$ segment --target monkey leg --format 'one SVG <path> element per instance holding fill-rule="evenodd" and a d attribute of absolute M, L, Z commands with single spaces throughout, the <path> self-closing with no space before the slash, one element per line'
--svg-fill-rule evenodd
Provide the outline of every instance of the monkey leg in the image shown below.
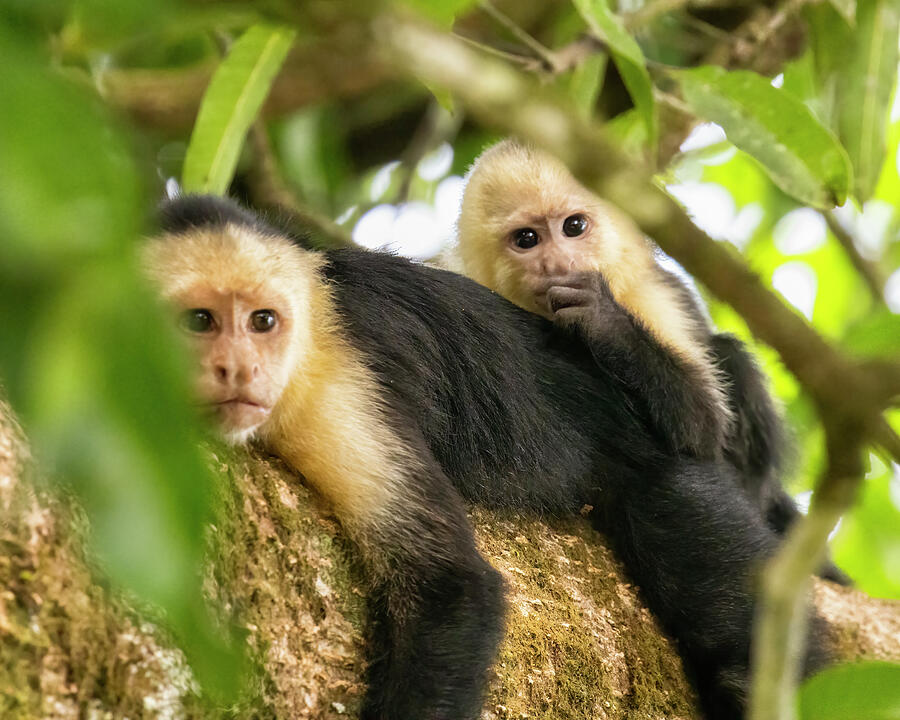
<path fill-rule="evenodd" d="M 779 535 L 783 535 L 800 515 L 795 502 L 782 486 L 779 477 L 783 461 L 785 438 L 784 428 L 762 374 L 752 356 L 738 339 L 728 334 L 717 334 L 710 337 L 710 346 L 718 365 L 728 379 L 728 399 L 735 419 L 726 444 L 726 457 L 739 471 L 741 484 L 753 502 L 759 506 L 769 526 Z M 830 560 L 826 560 L 819 574 L 824 578 L 843 585 L 851 585 L 851 580 Z"/>
<path fill-rule="evenodd" d="M 361 716 L 364 720 L 468 720 L 479 716 L 487 670 L 494 660 L 503 629 L 503 584 L 500 575 L 478 553 L 462 501 L 435 462 L 408 477 L 402 499 L 386 519 L 365 531 L 360 541 L 373 573 L 371 649 L 368 690 Z"/>
<path fill-rule="evenodd" d="M 623 478 L 614 487 L 605 487 L 598 522 L 607 534 L 651 608 L 678 643 L 689 672 L 693 677 L 705 715 L 712 720 L 743 717 L 749 678 L 750 647 L 759 570 L 776 549 L 778 539 L 743 493 L 735 493 L 733 469 L 722 464 L 682 462 L 667 470 L 663 476 Z M 823 662 L 824 652 L 811 634 L 807 666 L 810 672 Z"/>
<path fill-rule="evenodd" d="M 776 473 L 782 464 L 784 445 L 784 433 L 782 423 L 766 385 L 764 377 L 753 358 L 741 341 L 729 334 L 715 334 L 710 337 L 710 347 L 717 365 L 727 380 L 728 402 L 734 416 L 734 423 L 727 441 L 727 459 L 743 473 L 749 472 L 764 478 L 767 474 Z"/>

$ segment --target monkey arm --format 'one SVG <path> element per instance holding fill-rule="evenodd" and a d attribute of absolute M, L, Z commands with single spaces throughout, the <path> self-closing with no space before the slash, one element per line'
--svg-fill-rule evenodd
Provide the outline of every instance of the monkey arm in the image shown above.
<path fill-rule="evenodd" d="M 304 402 L 293 394 L 293 386 L 286 391 L 278 427 L 267 440 L 275 450 L 327 499 L 360 552 L 371 582 L 370 664 L 362 720 L 414 718 L 468 720 L 478 716 L 486 673 L 496 654 L 503 627 L 503 584 L 499 574 L 479 555 L 461 497 L 432 454 L 417 427 L 417 423 L 393 392 L 373 386 L 366 372 L 358 372 L 351 348 L 338 344 L 331 350 L 332 362 L 322 362 L 318 373 L 328 377 L 313 401 Z"/>
<path fill-rule="evenodd" d="M 566 284 L 551 286 L 547 292 L 547 302 L 556 324 L 569 329 L 586 345 L 597 362 L 618 378 L 645 408 L 657 430 L 671 450 L 706 459 L 719 457 L 725 441 L 728 418 L 702 372 L 661 344 L 643 324 L 615 300 L 604 278 L 598 273 L 585 273 L 563 279 Z"/>
<path fill-rule="evenodd" d="M 374 468 L 358 464 L 357 438 L 341 441 L 337 433 L 326 438 L 333 469 L 323 469 L 299 462 L 307 481 L 330 501 L 340 521 L 358 549 L 371 583 L 370 601 L 368 685 L 360 720 L 381 720 L 407 718 L 447 718 L 472 720 L 480 711 L 487 671 L 495 657 L 504 626 L 503 582 L 499 574 L 481 556 L 475 546 L 474 535 L 461 498 L 419 437 L 413 438 L 409 420 L 397 420 L 395 431 L 407 447 L 420 452 L 390 461 L 391 477 L 374 477 L 385 470 L 385 464 Z M 347 504 L 347 494 L 369 496 L 364 509 Z M 380 497 L 371 493 L 373 483 L 389 487 Z M 279 451 L 291 462 L 289 452 Z"/>
<path fill-rule="evenodd" d="M 360 720 L 412 718 L 448 718 L 470 720 L 480 715 L 487 671 L 494 660 L 504 627 L 503 582 L 500 575 L 482 558 L 475 547 L 473 532 L 460 498 L 434 461 L 418 469 L 410 468 L 407 498 L 392 511 L 390 521 L 372 524 L 356 536 L 374 581 L 371 589 L 370 656 L 368 687 Z"/>

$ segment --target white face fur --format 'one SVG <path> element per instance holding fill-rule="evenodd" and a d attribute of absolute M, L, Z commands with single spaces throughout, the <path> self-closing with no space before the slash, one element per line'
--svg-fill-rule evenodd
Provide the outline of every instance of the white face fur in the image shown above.
<path fill-rule="evenodd" d="M 652 250 L 632 221 L 616 208 L 595 196 L 578 183 L 559 161 L 543 152 L 507 141 L 490 148 L 475 163 L 468 177 L 459 224 L 459 251 L 466 274 L 528 310 L 550 317 L 551 313 L 545 302 L 548 287 L 565 283 L 566 276 L 579 272 L 604 271 L 614 291 L 624 292 L 627 287 L 638 283 L 653 264 Z M 620 272 L 609 274 L 614 267 Z"/>
<path fill-rule="evenodd" d="M 575 285 L 575 274 L 601 272 L 618 303 L 639 318 L 661 342 L 685 359 L 715 375 L 704 349 L 694 340 L 697 323 L 672 285 L 663 281 L 650 244 L 630 217 L 613 205 L 597 197 L 578 182 L 561 162 L 544 152 L 506 140 L 486 150 L 475 162 L 467 179 L 458 226 L 459 252 L 463 273 L 525 309 L 553 319 L 545 298 L 549 287 Z"/>
<path fill-rule="evenodd" d="M 197 399 L 213 415 L 226 441 L 244 444 L 265 425 L 305 352 L 309 330 L 308 302 L 310 271 L 303 252 L 282 238 L 260 236 L 245 228 L 230 226 L 216 230 L 204 229 L 177 236 L 165 236 L 149 242 L 144 260 L 150 274 L 178 314 L 178 322 L 196 352 L 198 364 L 194 382 Z"/>

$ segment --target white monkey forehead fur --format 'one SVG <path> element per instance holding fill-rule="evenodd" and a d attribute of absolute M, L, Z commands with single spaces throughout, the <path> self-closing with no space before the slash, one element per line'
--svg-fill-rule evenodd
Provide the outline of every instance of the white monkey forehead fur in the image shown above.
<path fill-rule="evenodd" d="M 280 236 L 259 234 L 246 227 L 229 224 L 221 228 L 201 228 L 181 233 L 163 235 L 149 241 L 145 247 L 143 260 L 149 275 L 159 286 L 164 296 L 170 298 L 188 291 L 197 284 L 204 284 L 218 291 L 227 292 L 233 289 L 251 290 L 264 289 L 273 292 L 290 303 L 295 314 L 300 314 L 309 295 L 311 279 L 315 277 L 322 262 L 317 255 L 299 248 L 288 239 Z"/>
<path fill-rule="evenodd" d="M 626 214 L 614 205 L 603 200 L 586 188 L 573 177 L 567 167 L 554 156 L 530 146 L 522 145 L 512 140 L 505 140 L 486 150 L 474 163 L 467 176 L 465 200 L 475 203 L 482 218 L 494 220 L 496 224 L 501 224 L 518 215 L 524 206 L 529 214 L 539 216 L 555 216 L 580 207 L 585 210 L 596 208 L 619 233 L 629 233 L 637 237 L 643 237 L 636 225 Z"/>

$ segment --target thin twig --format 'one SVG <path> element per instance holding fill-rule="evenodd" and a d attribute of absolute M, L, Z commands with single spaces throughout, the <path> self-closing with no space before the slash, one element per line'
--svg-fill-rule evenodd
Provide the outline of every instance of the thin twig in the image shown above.
<path fill-rule="evenodd" d="M 777 8 L 768 21 L 760 30 L 756 37 L 757 43 L 757 52 L 759 52 L 765 45 L 788 20 L 791 17 L 797 14 L 805 5 L 810 4 L 811 0 L 788 0 L 783 4 Z"/>
<path fill-rule="evenodd" d="M 531 50 L 545 65 L 547 70 L 552 72 L 556 71 L 557 60 L 554 53 L 539 42 L 498 9 L 488 0 L 481 0 L 478 6 L 508 31 L 520 42 Z"/>
<path fill-rule="evenodd" d="M 866 283 L 867 288 L 875 301 L 880 304 L 884 304 L 884 289 L 885 279 L 876 264 L 863 257 L 853 236 L 840 222 L 833 211 L 823 211 L 822 214 L 829 229 L 836 238 L 854 267 Z"/>
<path fill-rule="evenodd" d="M 653 92 L 654 98 L 659 102 L 685 115 L 693 116 L 693 111 L 683 100 L 672 94 L 654 87 Z"/>
<path fill-rule="evenodd" d="M 652 2 L 648 2 L 638 9 L 626 15 L 624 19 L 626 26 L 630 29 L 635 29 L 648 24 L 662 15 L 687 8 L 689 5 L 693 4 L 693 0 L 653 0 Z"/>
<path fill-rule="evenodd" d="M 731 42 L 732 38 L 732 34 L 694 16 L 689 14 L 686 14 L 681 17 L 681 22 L 688 27 L 690 27 L 718 42 Z"/>
<path fill-rule="evenodd" d="M 546 63 L 542 60 L 529 55 L 527 56 L 514 53 L 494 47 L 458 33 L 450 33 L 455 37 L 469 45 L 492 56 L 511 62 L 527 72 L 554 75 L 558 75 L 574 69 L 581 65 L 586 59 L 598 53 L 608 53 L 607 43 L 593 35 L 585 33 L 572 42 L 553 51 L 554 59 L 554 68 L 547 68 Z"/>
<path fill-rule="evenodd" d="M 496 57 L 503 59 L 521 66 L 526 70 L 535 71 L 543 69 L 545 64 L 541 61 L 531 56 L 525 56 L 499 49 L 458 33 L 452 33 L 454 37 L 458 38 L 464 42 L 481 51 Z"/>
<path fill-rule="evenodd" d="M 303 204 L 289 188 L 282 177 L 268 137 L 266 129 L 262 122 L 258 121 L 251 128 L 249 138 L 253 151 L 253 165 L 250 185 L 253 203 L 262 207 L 279 207 L 289 211 L 304 228 L 312 230 L 325 241 L 327 245 L 338 247 L 354 245 L 349 232 L 326 215 Z"/>
<path fill-rule="evenodd" d="M 407 202 L 413 177 L 419 164 L 426 154 L 443 143 L 452 141 L 460 127 L 464 116 L 463 112 L 450 113 L 443 108 L 436 100 L 429 105 L 425 115 L 416 130 L 410 142 L 402 155 L 399 168 L 401 180 L 394 203 L 401 204 Z"/>
<path fill-rule="evenodd" d="M 866 432 L 862 425 L 848 422 L 837 414 L 826 413 L 824 417 L 828 465 L 816 488 L 808 515 L 794 524 L 777 554 L 766 569 L 754 637 L 752 665 L 752 689 L 748 720 L 793 720 L 796 716 L 795 691 L 804 669 L 805 646 L 809 617 L 809 590 L 812 576 L 824 560 L 828 537 L 841 517 L 852 505 L 864 476 L 862 456 Z"/>
<path fill-rule="evenodd" d="M 731 2 L 727 0 L 652 0 L 633 12 L 626 14 L 624 18 L 626 26 L 631 30 L 637 29 L 652 22 L 661 16 L 669 13 L 691 9 L 700 9 L 710 7 L 723 7 L 743 5 L 747 3 Z M 683 17 L 689 17 L 687 13 L 683 13 Z"/>

